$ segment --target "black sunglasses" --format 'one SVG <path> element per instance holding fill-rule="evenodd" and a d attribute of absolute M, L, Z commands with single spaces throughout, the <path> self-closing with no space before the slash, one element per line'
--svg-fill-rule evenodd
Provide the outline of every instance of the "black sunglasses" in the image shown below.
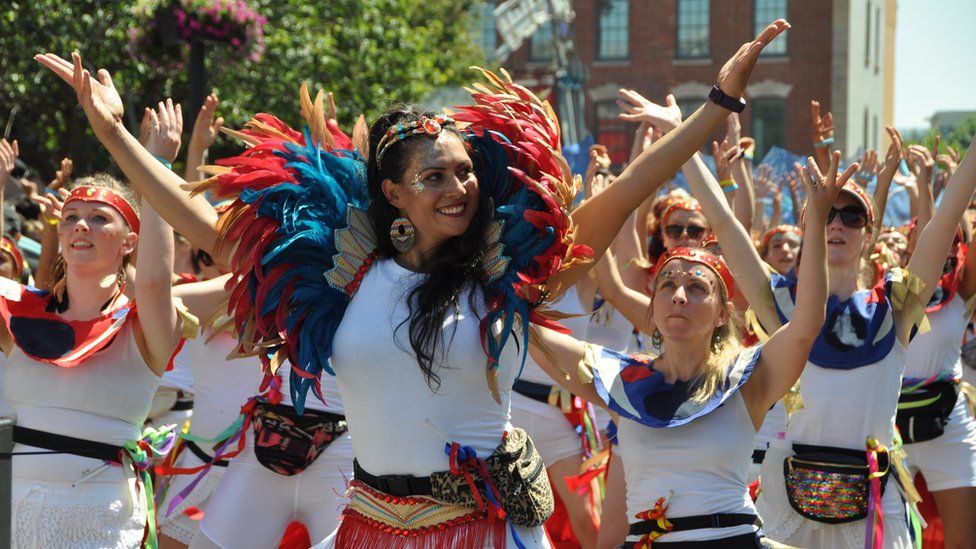
<path fill-rule="evenodd" d="M 868 219 L 864 210 L 856 206 L 851 205 L 838 209 L 831 207 L 827 217 L 827 224 L 829 225 L 839 213 L 842 224 L 848 228 L 857 229 L 865 227 L 868 223 Z"/>
<path fill-rule="evenodd" d="M 679 239 L 683 233 L 687 233 L 689 237 L 694 240 L 702 239 L 706 231 L 704 227 L 693 225 L 689 225 L 671 224 L 673 225 L 668 225 L 664 228 L 664 232 L 670 239 Z"/>

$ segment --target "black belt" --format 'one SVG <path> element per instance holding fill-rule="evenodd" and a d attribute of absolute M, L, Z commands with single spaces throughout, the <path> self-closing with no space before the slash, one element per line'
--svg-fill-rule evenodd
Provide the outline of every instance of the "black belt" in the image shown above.
<path fill-rule="evenodd" d="M 193 454 L 203 462 L 219 467 L 226 467 L 229 465 L 229 461 L 223 459 L 214 461 L 213 457 L 208 454 L 193 441 L 184 439 L 182 442 Z"/>
<path fill-rule="evenodd" d="M 549 385 L 522 380 L 517 380 L 513 385 L 513 390 L 518 393 L 528 398 L 547 404 L 549 403 L 549 399 L 553 386 Z"/>
<path fill-rule="evenodd" d="M 53 453 L 65 453 L 98 460 L 116 463 L 121 463 L 120 455 L 124 451 L 122 447 L 100 442 L 87 440 L 18 426 L 14 426 L 14 442 L 47 450 L 50 452 L 17 452 L 9 455 L 31 455 Z"/>
<path fill-rule="evenodd" d="M 702 515 L 672 518 L 666 518 L 672 524 L 672 532 L 711 528 L 725 528 L 744 525 L 753 525 L 761 529 L 762 521 L 758 515 L 743 513 L 739 514 L 719 513 L 720 514 Z M 653 544 L 684 548 L 703 547 L 759 547 L 757 533 L 749 533 L 726 538 L 706 541 L 670 542 L 656 542 Z M 645 520 L 630 525 L 628 536 L 643 536 L 659 530 L 657 521 Z M 628 542 L 625 547 L 630 548 L 634 547 L 634 542 Z M 703 544 L 701 545 L 683 545 L 687 544 Z"/>
<path fill-rule="evenodd" d="M 177 401 L 171 409 L 171 411 L 183 411 L 192 410 L 194 406 L 194 400 L 185 400 L 183 401 Z"/>
<path fill-rule="evenodd" d="M 654 547 L 661 547 L 671 549 L 761 549 L 765 546 L 761 545 L 760 536 L 756 533 L 750 533 L 724 538 L 700 541 L 688 541 L 666 542 L 656 541 L 653 543 Z M 633 549 L 637 546 L 635 542 L 627 542 L 622 545 L 626 549 Z"/>
<path fill-rule="evenodd" d="M 374 476 L 362 469 L 357 460 L 354 459 L 354 479 L 383 493 L 400 497 L 419 495 L 427 496 L 432 495 L 432 489 L 430 477 L 417 477 L 409 475 L 386 475 Z"/>

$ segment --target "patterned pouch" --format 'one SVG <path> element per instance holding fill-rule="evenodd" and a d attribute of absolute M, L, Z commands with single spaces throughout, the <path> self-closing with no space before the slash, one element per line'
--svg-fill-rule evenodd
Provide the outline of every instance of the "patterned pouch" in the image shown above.
<path fill-rule="evenodd" d="M 347 426 L 344 416 L 313 410 L 306 410 L 304 414 L 299 415 L 292 406 L 276 405 L 260 401 L 255 407 L 253 414 L 253 427 L 255 436 L 254 451 L 259 462 L 268 469 L 281 475 L 290 476 L 300 473 L 313 463 L 334 439 L 347 431 Z"/>
<path fill-rule="evenodd" d="M 501 497 L 501 503 L 508 520 L 518 526 L 530 527 L 542 525 L 554 510 L 554 501 L 548 477 L 541 456 L 524 430 L 515 427 L 507 435 L 493 453 L 485 461 L 491 479 Z M 479 507 L 464 477 L 447 471 L 431 474 L 432 496 L 438 500 L 474 508 Z M 486 498 L 484 482 L 476 472 L 472 474 L 481 493 L 482 502 Z"/>
<path fill-rule="evenodd" d="M 864 451 L 812 446 L 812 451 L 798 450 L 797 445 L 793 448 L 798 452 L 784 460 L 784 473 L 787 497 L 794 510 L 802 516 L 814 521 L 832 524 L 852 522 L 866 518 L 868 510 L 869 488 L 869 470 Z M 887 454 L 879 454 L 880 470 L 888 470 Z M 887 473 L 881 479 L 881 489 L 883 494 L 887 478 Z"/>

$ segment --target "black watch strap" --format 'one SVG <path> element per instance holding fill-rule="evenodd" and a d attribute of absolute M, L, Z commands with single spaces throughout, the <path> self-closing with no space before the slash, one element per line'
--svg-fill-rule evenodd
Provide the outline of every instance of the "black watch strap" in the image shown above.
<path fill-rule="evenodd" d="M 710 101 L 721 107 L 736 113 L 740 113 L 745 109 L 746 103 L 744 99 L 732 97 L 723 92 L 718 85 L 714 85 L 710 92 L 708 97 Z"/>

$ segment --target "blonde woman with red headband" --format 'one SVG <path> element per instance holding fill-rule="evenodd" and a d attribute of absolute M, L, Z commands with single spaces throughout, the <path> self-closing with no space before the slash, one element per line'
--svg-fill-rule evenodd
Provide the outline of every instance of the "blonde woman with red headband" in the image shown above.
<path fill-rule="evenodd" d="M 805 547 L 911 547 L 903 489 L 910 500 L 916 497 L 906 475 L 895 475 L 900 455 L 895 432 L 895 414 L 911 336 L 923 321 L 924 308 L 938 280 L 956 227 L 976 186 L 976 156 L 963 162 L 934 216 L 919 237 L 919 245 L 906 270 L 891 269 L 879 284 L 863 280 L 865 254 L 873 249 L 874 203 L 857 184 L 847 183 L 829 211 L 827 233 L 830 292 L 826 319 L 800 379 L 804 407 L 792 414 L 783 440 L 774 441 L 767 453 L 762 468 L 762 492 L 757 502 L 770 536 L 785 543 Z M 717 184 L 697 158 L 689 183 L 712 222 L 741 288 L 764 327 L 771 330 L 795 317 L 795 280 L 768 272 L 749 238 L 724 204 Z M 840 152 L 833 153 L 833 165 L 839 162 Z M 806 228 L 805 239 L 811 238 L 812 228 Z M 817 174 L 812 161 L 807 161 L 811 171 Z"/>
<path fill-rule="evenodd" d="M 653 331 L 664 352 L 656 358 L 625 355 L 551 332 L 541 334 L 549 353 L 537 353 L 541 364 L 551 375 L 576 393 L 619 414 L 620 449 L 627 486 L 627 515 L 631 525 L 624 547 L 714 548 L 757 548 L 762 541 L 762 524 L 747 493 L 746 478 L 756 433 L 768 409 L 791 387 L 799 376 L 823 319 L 826 296 L 825 241 L 822 228 L 830 207 L 849 174 L 839 177 L 834 171 L 819 185 L 808 184 L 811 199 L 807 206 L 809 224 L 817 235 L 804 241 L 803 283 L 797 288 L 795 321 L 783 325 L 763 346 L 742 351 L 731 305 L 737 291 L 728 267 L 722 259 L 699 249 L 677 248 L 664 254 L 656 265 L 652 298 L 641 296 L 647 313 L 642 328 Z"/>
<path fill-rule="evenodd" d="M 53 292 L 41 291 L 4 280 L 0 308 L 4 323 L 0 329 L 0 347 L 9 354 L 4 379 L 4 396 L 17 412 L 12 467 L 12 547 L 23 548 L 135 547 L 156 543 L 151 484 L 148 473 L 152 458 L 168 449 L 172 434 L 142 429 L 154 391 L 181 342 L 183 322 L 171 295 L 172 231 L 145 202 L 139 207 L 130 190 L 110 176 L 98 175 L 78 180 L 63 204 L 58 231 L 61 250 Z M 124 296 L 125 265 L 136 250 L 139 278 L 132 302 Z"/>

